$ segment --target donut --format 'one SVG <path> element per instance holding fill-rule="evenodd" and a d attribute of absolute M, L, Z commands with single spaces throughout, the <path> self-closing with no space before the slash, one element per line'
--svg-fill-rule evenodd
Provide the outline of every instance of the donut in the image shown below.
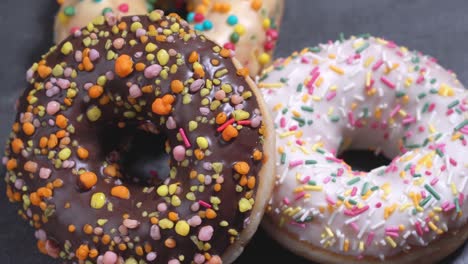
<path fill-rule="evenodd" d="M 271 58 L 275 48 L 277 40 L 284 7 L 284 0 L 215 0 L 211 1 L 195 0 L 181 0 L 177 1 L 165 0 L 157 0 L 154 7 L 166 10 L 174 10 L 180 15 L 188 12 L 186 17 L 188 22 L 197 30 L 202 31 L 206 36 L 225 48 L 235 51 L 237 59 L 245 66 L 249 68 L 251 76 L 255 76 L 259 74 L 263 68 L 271 63 Z"/>
<path fill-rule="evenodd" d="M 118 15 L 126 16 L 124 15 L 137 15 L 146 14 L 147 12 L 152 10 L 152 5 L 148 1 L 150 0 L 101 0 L 97 1 L 93 0 L 62 0 L 60 9 L 56 15 L 54 29 L 54 39 L 55 43 L 59 43 L 67 37 L 90 23 L 93 19 L 112 11 Z"/>
<path fill-rule="evenodd" d="M 284 4 L 284 0 L 216 0 L 212 1 L 192 0 L 187 3 L 189 12 L 187 16 L 187 21 L 194 26 L 195 29 L 203 32 L 206 36 L 225 48 L 235 51 L 236 57 L 243 65 L 249 68 L 251 76 L 255 76 L 259 74 L 264 67 L 270 64 L 272 55 L 279 35 L 279 28 L 283 12 Z"/>
<path fill-rule="evenodd" d="M 237 257 L 258 226 L 274 184 L 274 158 L 267 157 L 274 149 L 273 125 L 255 84 L 229 51 L 199 35 L 175 14 L 168 16 L 158 9 L 147 15 L 118 18 L 111 13 L 99 17 L 54 48 L 26 72 L 28 87 L 18 101 L 16 118 L 10 135 L 5 157 L 7 194 L 10 201 L 22 203 L 18 213 L 36 229 L 37 246 L 41 252 L 67 263 L 171 263 L 230 263 Z M 156 177 L 151 183 L 131 181 L 139 175 L 125 175 L 126 168 L 122 165 L 112 146 L 103 147 L 105 139 L 119 133 L 119 129 L 143 130 L 158 138 L 167 137 L 164 146 L 147 145 L 151 149 L 161 147 L 167 151 L 169 174 Z"/>
<path fill-rule="evenodd" d="M 468 155 L 466 136 L 468 132 L 468 105 L 467 92 L 453 72 L 446 70 L 433 58 L 397 45 L 393 42 L 365 34 L 305 49 L 287 58 L 277 60 L 258 81 L 275 124 L 277 145 L 276 186 L 265 217 L 264 225 L 269 234 L 285 247 L 306 258 L 321 263 L 415 263 L 419 260 L 432 263 L 448 255 L 465 242 L 468 236 L 467 215 L 467 198 L 468 164 L 464 158 Z M 373 150 L 391 159 L 391 163 L 366 172 L 354 170 L 338 155 L 347 149 Z"/>

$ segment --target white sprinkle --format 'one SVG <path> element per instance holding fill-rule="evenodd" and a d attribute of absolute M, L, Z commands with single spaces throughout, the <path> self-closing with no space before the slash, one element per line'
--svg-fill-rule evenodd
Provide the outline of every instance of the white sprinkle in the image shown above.
<path fill-rule="evenodd" d="M 336 209 L 332 214 L 327 223 L 330 227 L 331 226 L 334 220 L 334 219 L 336 216 L 338 212 Z"/>
<path fill-rule="evenodd" d="M 370 223 L 370 222 L 368 219 L 362 227 L 361 227 L 360 231 L 357 236 L 359 240 L 360 239 L 361 239 L 364 233 L 367 229 Z"/>
<path fill-rule="evenodd" d="M 373 230 L 377 229 L 381 227 L 385 224 L 385 222 L 383 219 L 382 221 L 372 226 L 371 225 L 371 230 Z"/>

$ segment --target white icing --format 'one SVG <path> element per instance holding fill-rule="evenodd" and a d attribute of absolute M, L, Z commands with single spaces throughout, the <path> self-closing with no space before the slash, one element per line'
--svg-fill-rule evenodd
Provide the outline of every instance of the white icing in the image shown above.
<path fill-rule="evenodd" d="M 445 70 L 431 58 L 384 40 L 371 37 L 367 39 L 359 38 L 319 46 L 320 51 L 309 49 L 277 62 L 260 80 L 259 84 L 275 121 L 277 136 L 277 172 L 278 182 L 267 217 L 281 228 L 286 228 L 302 240 L 337 253 L 359 257 L 368 256 L 383 258 L 409 250 L 413 246 L 429 244 L 443 233 L 455 230 L 466 223 L 467 201 L 468 162 L 464 159 L 468 154 L 468 148 L 462 136 L 468 132 L 468 126 L 460 125 L 468 121 L 468 106 L 467 93 L 453 74 Z M 354 171 L 343 162 L 336 159 L 335 153 L 344 149 L 372 149 L 394 159 L 389 166 L 377 168 L 367 173 Z M 309 211 L 318 213 L 311 218 L 302 214 Z"/>

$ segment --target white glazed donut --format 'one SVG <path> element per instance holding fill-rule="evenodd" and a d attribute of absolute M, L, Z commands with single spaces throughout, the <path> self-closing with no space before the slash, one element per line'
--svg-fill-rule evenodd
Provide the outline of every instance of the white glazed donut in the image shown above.
<path fill-rule="evenodd" d="M 54 37 L 55 43 L 59 43 L 71 34 L 77 31 L 98 17 L 108 12 L 113 12 L 119 16 L 137 15 L 146 14 L 150 6 L 147 0 L 64 0 L 56 17 L 55 24 L 55 33 Z"/>
<path fill-rule="evenodd" d="M 424 257 L 425 263 L 437 261 L 449 254 L 466 241 L 468 236 L 467 213 L 468 150 L 466 138 L 468 131 L 468 94 L 453 73 L 444 69 L 432 58 L 396 45 L 392 42 L 368 36 L 361 36 L 309 48 L 277 61 L 260 80 L 267 103 L 273 113 L 277 135 L 277 186 L 270 204 L 264 224 L 269 233 L 280 243 L 296 253 L 315 261 L 333 263 L 371 263 L 376 262 L 411 263 Z M 343 161 L 337 158 L 337 154 L 346 149 L 370 149 L 374 149 L 393 159 L 390 164 L 367 172 L 354 171 Z"/>

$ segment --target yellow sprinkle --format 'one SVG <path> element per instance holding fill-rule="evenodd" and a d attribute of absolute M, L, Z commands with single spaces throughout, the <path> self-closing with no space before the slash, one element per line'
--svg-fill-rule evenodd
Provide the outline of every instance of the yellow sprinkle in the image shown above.
<path fill-rule="evenodd" d="M 329 237 L 334 237 L 334 234 L 329 227 L 325 227 L 325 229 Z"/>
<path fill-rule="evenodd" d="M 317 96 L 312 96 L 312 100 L 316 101 L 317 102 L 321 101 L 321 97 Z"/>
<path fill-rule="evenodd" d="M 364 65 L 366 68 L 369 67 L 374 60 L 375 59 L 374 56 L 371 56 L 369 57 L 365 60 Z"/>
<path fill-rule="evenodd" d="M 296 180 L 297 181 L 301 181 L 301 178 L 302 174 L 298 173 L 297 172 L 295 176 Z"/>
<path fill-rule="evenodd" d="M 428 224 L 430 228 L 434 231 L 437 231 L 438 228 L 437 227 L 431 220 Z"/>
<path fill-rule="evenodd" d="M 166 218 L 162 219 L 158 222 L 158 224 L 162 229 L 169 229 L 173 228 L 174 224 L 172 221 Z"/>
<path fill-rule="evenodd" d="M 106 201 L 106 196 L 104 193 L 100 192 L 96 193 L 95 193 L 92 195 L 90 204 L 92 208 L 96 209 L 100 209 L 105 205 Z"/>
<path fill-rule="evenodd" d="M 389 243 L 394 249 L 397 245 L 393 239 L 389 236 L 385 236 L 387 237 L 385 238 L 388 243 Z"/>
<path fill-rule="evenodd" d="M 308 185 L 304 186 L 305 191 L 306 190 L 313 191 L 322 191 L 323 189 L 323 187 L 321 186 Z"/>
<path fill-rule="evenodd" d="M 175 229 L 176 233 L 182 236 L 186 236 L 188 235 L 190 231 L 190 227 L 188 223 L 186 221 L 182 220 L 183 221 L 178 221 L 175 226 Z"/>
<path fill-rule="evenodd" d="M 351 104 L 351 109 L 354 110 L 357 108 L 358 104 L 354 102 Z"/>
<path fill-rule="evenodd" d="M 436 132 L 436 130 L 434 126 L 432 125 L 434 124 L 429 124 L 429 130 L 431 134 L 437 133 Z"/>
<path fill-rule="evenodd" d="M 407 209 L 413 205 L 410 203 L 406 203 L 402 205 L 399 210 L 402 212 L 406 210 Z"/>
<path fill-rule="evenodd" d="M 300 187 L 296 187 L 293 192 L 296 193 L 302 192 L 304 189 L 302 186 L 298 186 Z"/>
<path fill-rule="evenodd" d="M 359 40 L 353 43 L 353 48 L 356 49 L 360 48 L 363 44 L 364 46 L 364 42 L 361 38 L 361 40 Z"/>
<path fill-rule="evenodd" d="M 285 85 L 282 83 L 259 83 L 258 86 L 260 88 L 281 88 Z"/>
<path fill-rule="evenodd" d="M 343 249 L 346 253 L 349 249 L 349 241 L 347 238 L 344 243 L 344 248 Z"/>
<path fill-rule="evenodd" d="M 282 138 L 288 137 L 295 134 L 295 131 L 288 131 L 283 133 L 282 133 L 279 135 L 281 139 Z"/>
<path fill-rule="evenodd" d="M 442 85 L 441 83 L 438 93 L 439 95 L 449 97 L 454 95 L 454 91 L 453 88 L 448 85 L 444 83 Z"/>
<path fill-rule="evenodd" d="M 332 53 L 327 56 L 331 59 L 335 59 L 336 57 L 336 55 Z"/>
<path fill-rule="evenodd" d="M 336 73 L 340 75 L 344 75 L 344 73 L 345 73 L 343 69 L 339 68 L 339 67 L 334 65 L 330 65 L 329 68 Z"/>
<path fill-rule="evenodd" d="M 413 79 L 411 77 L 407 77 L 409 78 L 406 78 L 405 83 L 405 87 L 409 88 L 413 82 Z"/>
<path fill-rule="evenodd" d="M 451 188 L 453 195 L 457 195 L 458 193 L 456 186 L 452 181 L 451 186 Z"/>
<path fill-rule="evenodd" d="M 291 212 L 287 215 L 292 216 L 296 214 L 303 209 L 299 207 L 297 207 L 291 211 Z"/>
<path fill-rule="evenodd" d="M 369 70 L 369 72 L 367 72 L 366 77 L 366 87 L 369 87 L 371 83 L 371 78 L 372 74 Z"/>
<path fill-rule="evenodd" d="M 387 45 L 388 43 L 389 42 L 381 38 L 378 38 L 377 37 L 376 42 L 382 45 Z"/>
<path fill-rule="evenodd" d="M 292 110 L 292 114 L 296 117 L 300 117 L 301 115 L 298 111 L 294 110 Z"/>
<path fill-rule="evenodd" d="M 456 133 L 452 135 L 451 140 L 454 141 L 460 139 L 462 136 L 462 134 L 458 132 L 456 132 Z"/>
<path fill-rule="evenodd" d="M 442 212 L 442 208 L 440 207 L 435 207 L 432 209 L 436 212 Z"/>
<path fill-rule="evenodd" d="M 239 211 L 243 213 L 244 212 L 250 211 L 252 209 L 252 205 L 249 200 L 245 198 L 241 198 L 239 201 L 238 206 L 239 204 Z"/>
<path fill-rule="evenodd" d="M 331 106 L 328 110 L 328 114 L 327 112 L 328 115 L 332 115 L 334 111 L 334 108 L 332 107 Z"/>
<path fill-rule="evenodd" d="M 420 212 L 424 211 L 424 210 L 421 206 L 417 205 L 419 206 L 416 206 L 416 210 Z"/>
<path fill-rule="evenodd" d="M 282 108 L 283 104 L 282 106 L 282 103 L 279 103 L 277 104 L 273 107 L 274 112 L 275 111 L 277 111 Z"/>
<path fill-rule="evenodd" d="M 406 117 L 407 115 L 406 111 L 405 111 L 401 109 L 401 110 L 398 111 L 398 112 L 402 117 Z"/>
<path fill-rule="evenodd" d="M 364 243 L 365 242 L 361 241 L 359 243 L 359 251 L 363 252 L 365 248 L 364 247 Z"/>
<path fill-rule="evenodd" d="M 304 154 L 310 154 L 310 153 L 304 146 L 300 146 L 299 150 L 300 149 Z"/>
<path fill-rule="evenodd" d="M 319 77 L 315 83 L 316 86 L 319 87 L 320 87 L 324 80 L 324 78 L 323 77 Z"/>

